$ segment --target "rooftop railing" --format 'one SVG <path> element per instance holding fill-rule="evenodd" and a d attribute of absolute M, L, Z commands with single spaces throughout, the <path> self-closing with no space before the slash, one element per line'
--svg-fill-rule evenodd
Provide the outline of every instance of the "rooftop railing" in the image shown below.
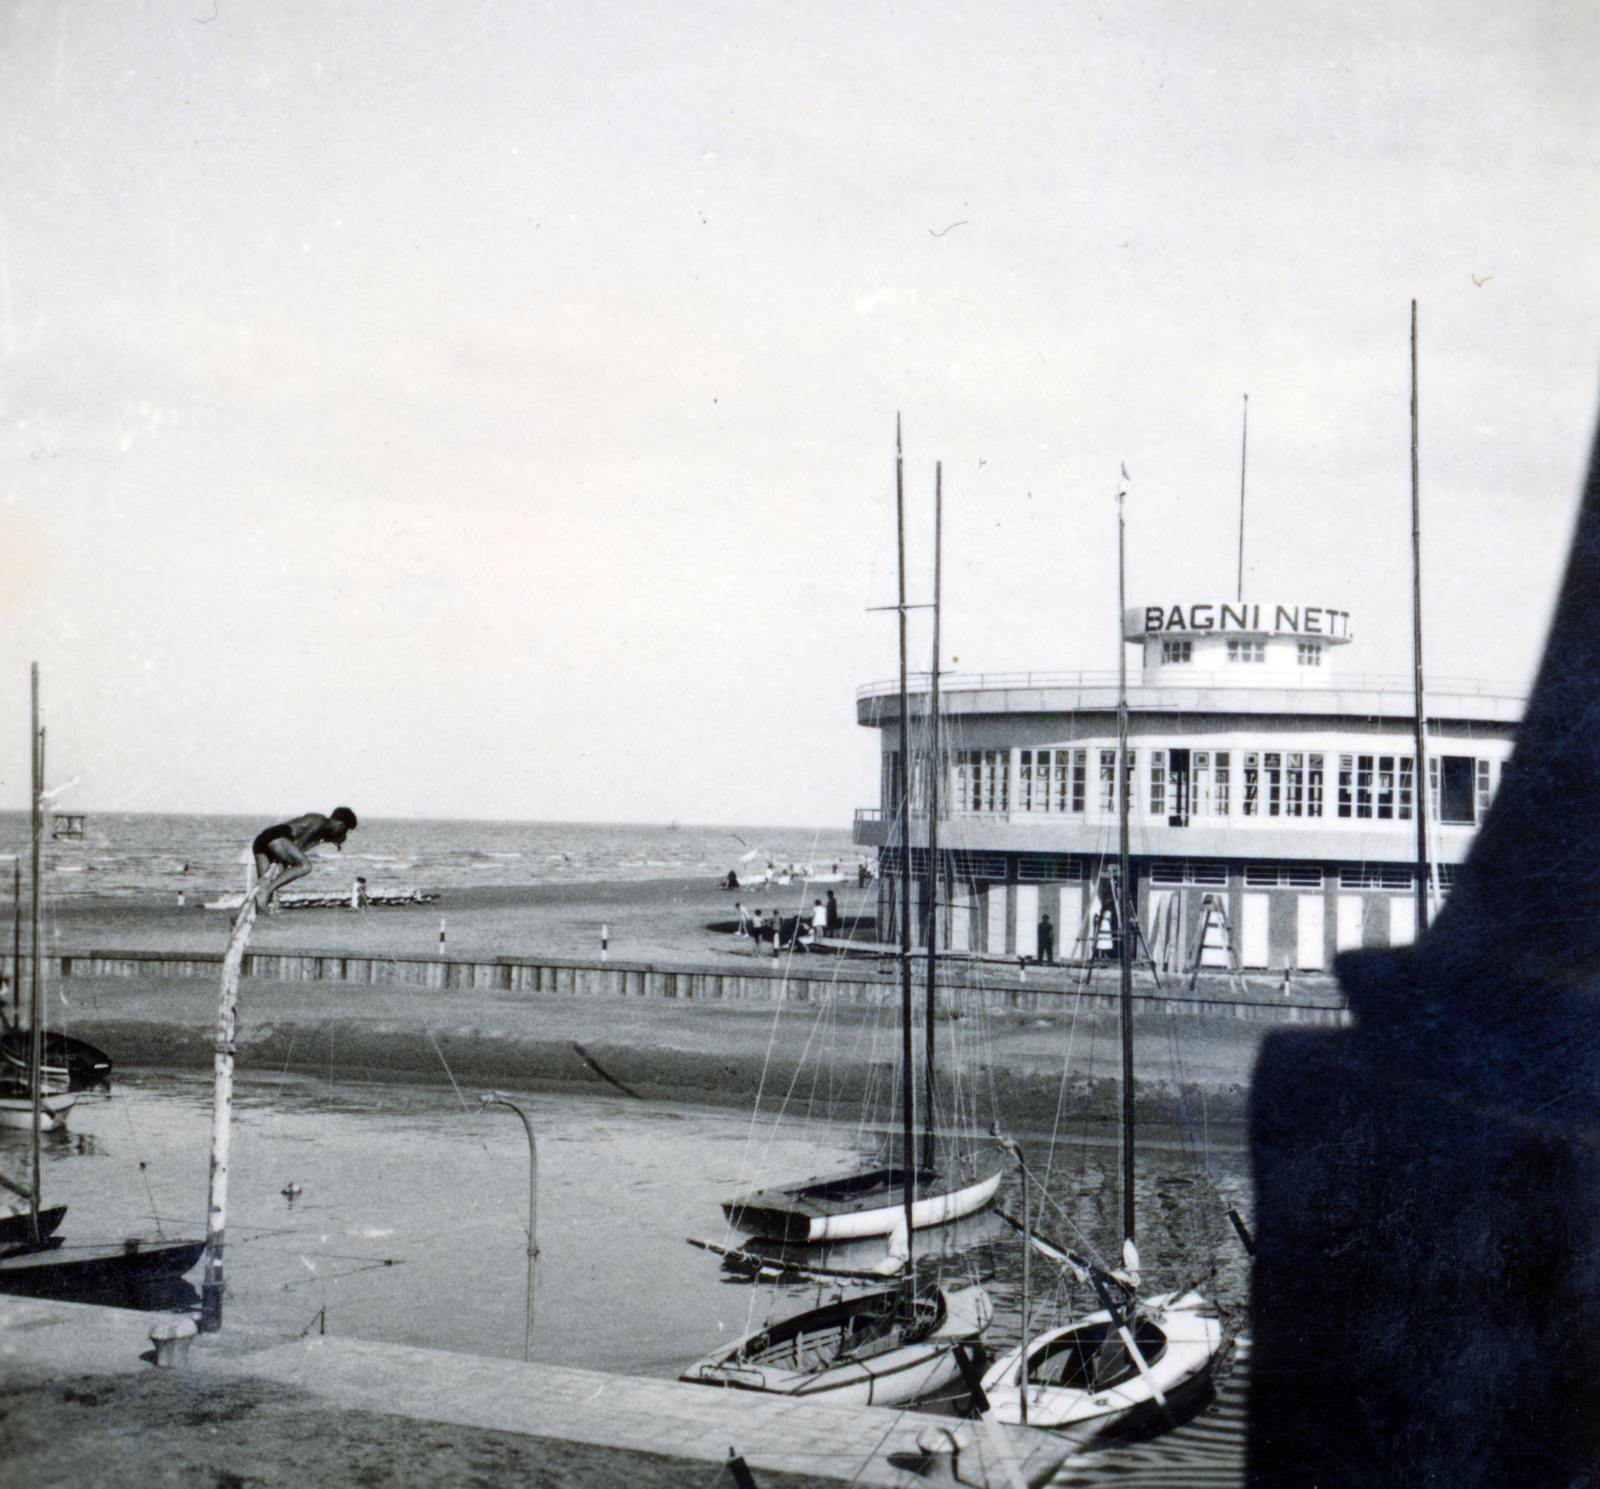
<path fill-rule="evenodd" d="M 1221 669 L 1204 670 L 1172 663 L 1152 672 L 1131 671 L 1127 683 L 1131 701 L 1141 692 L 1185 688 L 1394 693 L 1411 696 L 1415 684 L 1411 674 L 1343 673 L 1312 667 L 1278 670 L 1241 662 Z M 995 672 L 940 675 L 940 689 L 943 694 L 991 691 L 1116 689 L 1120 675 L 1114 670 Z M 1526 700 L 1526 692 L 1503 683 L 1474 678 L 1446 676 L 1427 680 L 1428 697 L 1477 697 Z M 870 682 L 857 688 L 856 699 L 897 696 L 899 679 Z M 930 691 L 930 674 L 925 671 L 908 676 L 908 691 L 922 698 Z"/>

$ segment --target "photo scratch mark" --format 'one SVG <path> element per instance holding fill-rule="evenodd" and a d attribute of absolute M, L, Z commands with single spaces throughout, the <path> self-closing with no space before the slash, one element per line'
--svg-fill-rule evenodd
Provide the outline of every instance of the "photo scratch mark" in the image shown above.
<path fill-rule="evenodd" d="M 947 233 L 957 227 L 968 224 L 967 219 L 950 224 L 946 229 L 936 232 L 929 228 L 930 235 L 940 239 Z"/>

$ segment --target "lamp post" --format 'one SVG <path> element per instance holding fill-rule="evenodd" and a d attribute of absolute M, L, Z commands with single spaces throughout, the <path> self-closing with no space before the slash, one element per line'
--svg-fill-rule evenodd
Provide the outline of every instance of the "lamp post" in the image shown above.
<path fill-rule="evenodd" d="M 525 1361 L 530 1360 L 535 1306 L 535 1266 L 538 1253 L 536 1234 L 537 1152 L 534 1131 L 529 1115 L 520 1105 L 499 1092 L 494 1092 L 479 1098 L 483 1107 L 495 1105 L 507 1107 L 517 1114 L 526 1129 L 530 1155 L 529 1215 L 527 1230 L 527 1289 L 524 1356 Z"/>

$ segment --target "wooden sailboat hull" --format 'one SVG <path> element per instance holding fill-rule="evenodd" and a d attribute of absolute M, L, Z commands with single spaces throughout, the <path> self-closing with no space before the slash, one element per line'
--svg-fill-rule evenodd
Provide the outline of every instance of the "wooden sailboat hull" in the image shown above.
<path fill-rule="evenodd" d="M 908 1300 L 899 1290 L 870 1294 L 808 1310 L 740 1339 L 697 1362 L 679 1377 L 687 1382 L 857 1406 L 902 1406 L 950 1388 L 961 1376 L 955 1353 L 957 1346 L 975 1343 L 992 1318 L 992 1304 L 982 1287 L 972 1286 Z"/>
<path fill-rule="evenodd" d="M 89 1290 L 180 1277 L 195 1266 L 204 1252 L 205 1241 L 147 1242 L 137 1240 L 69 1243 L 55 1236 L 40 1246 L 25 1245 L 0 1250 L 0 1292 L 42 1297 L 72 1298 Z"/>
<path fill-rule="evenodd" d="M 44 1035 L 43 1072 L 47 1088 L 75 1092 L 86 1091 L 109 1086 L 112 1070 L 111 1058 L 92 1045 L 69 1036 L 47 1030 Z M 0 1029 L 0 1075 L 26 1082 L 31 1052 L 31 1036 L 28 1030 L 20 1028 Z"/>
<path fill-rule="evenodd" d="M 814 1180 L 784 1189 L 760 1190 L 724 1203 L 722 1207 L 731 1225 L 746 1233 L 798 1244 L 817 1244 L 890 1234 L 904 1223 L 904 1169 L 882 1168 L 840 1180 Z M 931 1170 L 918 1170 L 916 1177 L 917 1197 L 911 1210 L 914 1230 L 947 1224 L 983 1209 L 992 1202 L 1002 1178 L 998 1170 L 963 1184 L 946 1184 Z"/>
<path fill-rule="evenodd" d="M 1142 1305 L 1132 1331 L 1150 1372 L 1147 1379 L 1127 1357 L 1112 1326 L 1111 1315 L 1101 1310 L 1030 1340 L 1027 1426 L 1059 1430 L 1089 1426 L 1101 1432 L 1130 1427 L 1139 1419 L 1160 1409 L 1152 1386 L 1171 1402 L 1205 1383 L 1222 1338 L 1220 1323 L 1202 1312 L 1205 1303 L 1196 1293 L 1155 1298 Z M 1022 1423 L 1019 1376 L 1021 1347 L 1008 1352 L 985 1373 L 983 1384 L 997 1421 Z"/>
<path fill-rule="evenodd" d="M 25 1212 L 0 1217 L 0 1250 L 33 1243 L 33 1222 L 30 1214 Z M 38 1216 L 38 1235 L 41 1240 L 49 1238 L 59 1227 L 67 1211 L 65 1204 L 40 1210 Z"/>
<path fill-rule="evenodd" d="M 24 1092 L 20 1094 L 0 1094 L 0 1128 L 16 1130 L 30 1130 L 33 1123 L 33 1102 L 31 1094 Z M 79 1099 L 78 1092 L 47 1092 L 41 1100 L 41 1131 L 54 1132 L 64 1127 L 68 1115 Z"/>

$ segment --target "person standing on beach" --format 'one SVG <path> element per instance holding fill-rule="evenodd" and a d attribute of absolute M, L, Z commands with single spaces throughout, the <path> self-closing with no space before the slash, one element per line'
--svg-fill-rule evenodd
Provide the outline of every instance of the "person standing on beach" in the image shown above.
<path fill-rule="evenodd" d="M 1039 921 L 1037 927 L 1037 954 L 1040 964 L 1054 965 L 1054 926 L 1047 911 Z"/>
<path fill-rule="evenodd" d="M 252 844 L 258 879 L 256 894 L 258 909 L 270 913 L 276 909 L 273 900 L 286 884 L 308 875 L 313 866 L 306 854 L 321 843 L 331 843 L 340 851 L 349 832 L 358 826 L 356 815 L 349 807 L 340 806 L 327 817 L 311 812 L 286 823 L 276 824 L 258 833 Z"/>
<path fill-rule="evenodd" d="M 838 935 L 840 928 L 840 911 L 833 890 L 827 891 L 825 928 L 827 936 L 834 937 Z"/>
<path fill-rule="evenodd" d="M 821 899 L 816 899 L 814 903 L 811 919 L 811 933 L 813 941 L 819 941 L 825 937 L 827 933 L 828 912 Z"/>

